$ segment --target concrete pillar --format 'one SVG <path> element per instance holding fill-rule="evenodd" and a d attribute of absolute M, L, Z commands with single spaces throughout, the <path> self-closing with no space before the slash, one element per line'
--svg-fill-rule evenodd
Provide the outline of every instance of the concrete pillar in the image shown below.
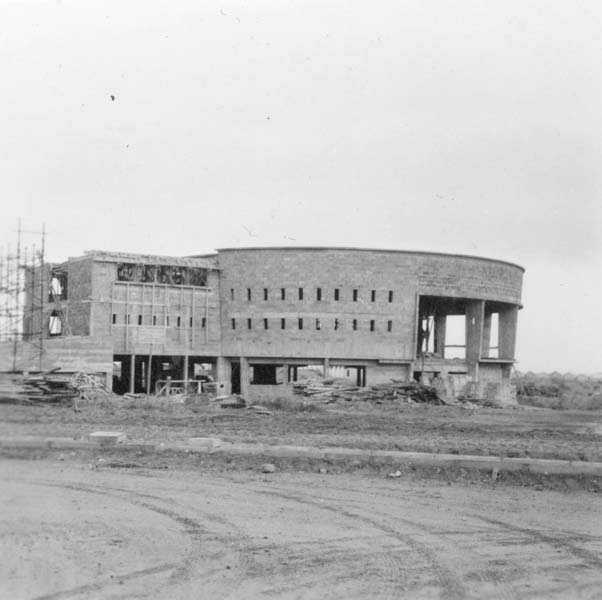
<path fill-rule="evenodd" d="M 282 368 L 283 368 L 283 383 L 286 385 L 290 383 L 289 372 L 289 365 L 285 363 Z"/>
<path fill-rule="evenodd" d="M 245 357 L 240 357 L 240 377 L 241 395 L 245 398 L 249 398 L 250 394 L 250 367 L 248 359 Z"/>
<path fill-rule="evenodd" d="M 324 358 L 323 366 L 324 372 L 324 379 L 328 378 L 329 376 L 330 363 L 330 359 L 328 358 Z"/>
<path fill-rule="evenodd" d="M 135 354 L 130 355 L 130 365 L 129 388 L 129 393 L 134 393 L 135 385 Z"/>
<path fill-rule="evenodd" d="M 186 390 L 188 389 L 189 371 L 189 357 L 188 355 L 184 355 L 183 360 L 183 374 L 182 378 L 184 381 L 184 389 Z"/>
<path fill-rule="evenodd" d="M 510 306 L 507 308 L 499 311 L 499 331 L 498 335 L 499 355 L 500 359 L 514 359 L 515 355 L 516 333 L 517 326 L 518 306 Z"/>
<path fill-rule="evenodd" d="M 481 356 L 486 358 L 490 356 L 491 337 L 492 317 L 492 312 L 485 312 L 484 316 L 483 329 L 482 339 Z"/>
<path fill-rule="evenodd" d="M 483 333 L 484 315 L 484 300 L 472 300 L 467 302 L 466 307 L 466 358 L 469 374 L 474 380 L 478 380 L 478 362 L 481 357 L 481 350 Z"/>
<path fill-rule="evenodd" d="M 220 356 L 217 358 L 216 371 L 217 393 L 219 395 L 227 395 L 231 393 L 231 364 L 230 359 Z"/>
<path fill-rule="evenodd" d="M 446 336 L 446 329 L 447 315 L 438 315 L 435 317 L 434 330 L 434 352 L 444 358 L 444 352 Z"/>

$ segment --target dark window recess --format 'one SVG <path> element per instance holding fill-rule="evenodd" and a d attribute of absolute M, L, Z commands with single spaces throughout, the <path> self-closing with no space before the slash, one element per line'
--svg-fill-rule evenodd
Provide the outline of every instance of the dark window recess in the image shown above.
<path fill-rule="evenodd" d="M 130 323 L 130 316 L 131 315 L 127 314 L 125 316 L 125 323 L 129 325 Z"/>
<path fill-rule="evenodd" d="M 316 330 L 320 330 L 321 328 L 321 322 L 319 318 L 316 318 Z"/>
<path fill-rule="evenodd" d="M 286 290 L 285 288 L 281 288 L 281 300 L 285 300 L 286 298 Z"/>
<path fill-rule="evenodd" d="M 191 316 L 189 319 L 189 327 L 193 327 L 193 319 Z"/>
<path fill-rule="evenodd" d="M 357 319 L 353 319 L 352 326 L 352 327 L 354 331 L 357 330 Z"/>
<path fill-rule="evenodd" d="M 177 318 L 177 327 L 180 327 L 181 325 L 181 318 L 179 315 Z"/>
<path fill-rule="evenodd" d="M 267 301 L 268 299 L 268 288 L 264 288 L 263 293 L 264 291 L 264 301 Z"/>
<path fill-rule="evenodd" d="M 285 318 L 281 318 L 281 329 L 285 329 L 286 327 L 286 320 Z"/>
<path fill-rule="evenodd" d="M 334 299 L 335 301 L 339 301 L 340 297 L 340 291 L 337 287 L 337 289 L 334 289 Z"/>
<path fill-rule="evenodd" d="M 337 318 L 335 318 L 334 323 L 334 329 L 335 331 L 339 329 L 340 323 L 339 319 Z"/>
<path fill-rule="evenodd" d="M 138 325 L 141 326 L 142 324 L 142 316 L 140 313 L 138 316 Z"/>
<path fill-rule="evenodd" d="M 159 265 L 128 263 L 118 263 L 117 268 L 117 277 L 118 281 L 138 282 L 147 283 L 156 283 L 170 285 L 187 285 L 199 287 L 207 287 L 207 282 L 208 270 L 203 268 L 176 266 L 172 265 Z"/>
<path fill-rule="evenodd" d="M 316 293 L 316 297 L 317 301 L 321 301 L 322 299 L 322 292 L 321 288 L 317 288 Z"/>
<path fill-rule="evenodd" d="M 231 326 L 233 330 L 236 329 L 236 320 L 237 319 L 233 318 L 231 320 Z"/>
<path fill-rule="evenodd" d="M 249 318 L 248 317 L 247 322 L 248 329 L 252 329 L 252 320 L 253 319 Z"/>
<path fill-rule="evenodd" d="M 268 319 L 266 318 L 264 318 L 264 329 L 267 330 L 269 326 Z"/>
<path fill-rule="evenodd" d="M 370 331 L 375 331 L 375 322 L 374 320 L 370 320 Z"/>
<path fill-rule="evenodd" d="M 230 291 L 230 296 L 232 301 L 234 301 L 235 297 L 235 293 L 234 288 L 231 288 Z"/>
<path fill-rule="evenodd" d="M 389 291 L 388 294 L 388 299 L 389 303 L 392 303 L 393 301 L 393 291 Z"/>
<path fill-rule="evenodd" d="M 170 317 L 168 316 L 166 316 L 166 326 L 169 326 L 170 324 Z"/>
<path fill-rule="evenodd" d="M 152 319 L 153 326 L 156 326 L 157 322 L 157 318 L 155 314 Z"/>
<path fill-rule="evenodd" d="M 356 302 L 358 301 L 358 291 L 359 290 L 355 289 L 353 291 L 353 301 Z"/>
<path fill-rule="evenodd" d="M 247 288 L 247 300 L 250 301 L 251 301 L 252 297 L 252 293 L 250 288 Z"/>
<path fill-rule="evenodd" d="M 251 384 L 260 385 L 276 385 L 279 383 L 278 378 L 279 365 L 273 365 L 269 364 L 265 365 L 256 365 L 252 365 L 252 377 Z M 279 371 L 282 371 L 281 366 Z"/>
<path fill-rule="evenodd" d="M 302 330 L 303 328 L 303 318 L 299 318 L 298 321 L 298 326 L 299 330 Z"/>
<path fill-rule="evenodd" d="M 303 300 L 303 296 L 304 294 L 303 289 L 301 286 L 298 291 L 299 300 Z"/>
<path fill-rule="evenodd" d="M 376 300 L 376 290 L 372 290 L 371 293 L 371 302 L 375 302 Z"/>
<path fill-rule="evenodd" d="M 203 329 L 206 328 L 206 317 L 202 317 L 201 325 Z"/>
<path fill-rule="evenodd" d="M 116 324 L 117 320 L 117 316 L 114 312 L 112 315 L 112 324 Z"/>
<path fill-rule="evenodd" d="M 60 336 L 62 333 L 63 325 L 61 317 L 57 311 L 52 311 L 52 312 L 49 318 L 48 325 L 48 336 Z"/>
<path fill-rule="evenodd" d="M 392 327 L 393 323 L 392 320 L 388 320 L 387 325 L 387 331 L 390 332 L 392 331 Z"/>

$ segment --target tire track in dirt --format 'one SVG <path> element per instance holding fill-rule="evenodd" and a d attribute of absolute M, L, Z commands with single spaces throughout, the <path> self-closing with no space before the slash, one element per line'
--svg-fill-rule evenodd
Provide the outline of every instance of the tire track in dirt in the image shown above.
<path fill-rule="evenodd" d="M 566 552 L 573 557 L 578 558 L 588 565 L 602 570 L 602 553 L 597 553 L 571 543 L 565 539 L 542 533 L 531 528 L 526 528 L 499 520 L 477 515 L 473 516 L 482 521 L 499 527 L 505 530 L 524 535 L 532 542 L 542 543 L 550 545 L 556 549 L 560 549 Z"/>
<path fill-rule="evenodd" d="M 459 600 L 467 597 L 468 592 L 463 583 L 453 572 L 450 568 L 442 564 L 440 560 L 429 547 L 408 534 L 403 534 L 397 530 L 375 519 L 358 514 L 344 509 L 340 506 L 334 506 L 313 500 L 304 496 L 264 489 L 255 489 L 256 492 L 269 496 L 273 496 L 325 510 L 371 526 L 371 527 L 381 531 L 407 545 L 417 554 L 425 560 L 433 571 L 446 599 L 453 600 Z M 396 588 L 404 587 L 402 581 L 396 576 L 394 581 Z M 404 569 L 398 564 L 395 569 L 397 575 Z"/>
<path fill-rule="evenodd" d="M 98 582 L 87 584 L 41 596 L 37 596 L 32 600 L 60 600 L 82 594 L 86 594 L 94 592 L 99 592 L 108 587 L 115 586 L 124 581 L 130 581 L 138 578 L 161 573 L 177 568 L 177 563 L 166 563 L 166 564 L 144 569 L 134 571 L 120 575 L 116 575 L 111 579 L 104 579 Z"/>
<path fill-rule="evenodd" d="M 247 554 L 239 550 L 233 542 L 239 541 L 245 535 L 238 530 L 240 535 L 233 539 L 225 539 L 225 535 L 215 533 L 204 527 L 196 520 L 172 510 L 152 503 L 146 500 L 151 499 L 163 503 L 169 502 L 174 503 L 172 499 L 139 492 L 126 488 L 115 488 L 111 486 L 75 483 L 60 483 L 49 481 L 29 482 L 40 485 L 73 490 L 121 499 L 166 517 L 178 523 L 183 529 L 185 533 L 193 538 L 192 551 L 187 555 L 182 564 L 175 564 L 176 568 L 165 585 L 177 585 L 194 577 L 195 583 L 201 583 L 224 571 L 223 567 L 206 569 L 200 573 L 194 571 L 196 566 L 203 560 L 218 560 L 222 558 L 222 554 L 209 553 L 202 547 L 201 542 L 213 541 L 224 545 L 238 554 L 239 569 L 227 568 L 229 580 L 227 586 L 225 581 L 221 581 L 219 593 L 212 593 L 212 597 L 226 597 L 244 581 L 244 574 L 249 568 L 249 560 Z M 232 522 L 210 513 L 203 516 L 209 517 L 211 521 L 219 523 L 233 529 L 238 529 Z M 145 498 L 145 500 L 135 499 L 130 496 Z M 75 591 L 71 595 L 79 593 Z"/>

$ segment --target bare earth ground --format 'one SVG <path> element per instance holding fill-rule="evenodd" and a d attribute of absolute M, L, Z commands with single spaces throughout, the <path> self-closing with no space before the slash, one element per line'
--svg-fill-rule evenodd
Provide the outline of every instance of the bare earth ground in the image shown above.
<path fill-rule="evenodd" d="M 177 404 L 164 401 L 142 401 L 114 401 L 82 406 L 81 412 L 75 413 L 70 407 L 0 405 L 0 436 L 36 435 L 81 438 L 96 430 L 110 429 L 127 432 L 129 439 L 161 441 L 185 440 L 190 437 L 219 437 L 226 441 L 317 446 L 342 446 L 370 449 L 392 449 L 396 450 L 594 461 L 602 461 L 602 411 L 562 411 L 543 409 L 489 409 L 469 410 L 448 406 L 361 403 L 311 406 L 299 411 L 300 403 L 275 410 L 271 416 L 260 415 L 251 410 L 222 409 L 205 401 Z"/>
<path fill-rule="evenodd" d="M 3 546 L 0 567 L 0 597 L 13 599 L 122 598 L 445 598 L 599 598 L 602 587 L 602 510 L 598 495 L 585 492 L 562 493 L 507 486 L 496 489 L 402 478 L 393 480 L 354 474 L 276 473 L 264 476 L 255 472 L 209 473 L 201 468 L 168 470 L 92 468 L 85 462 L 69 458 L 62 462 L 0 459 L 0 537 Z"/>

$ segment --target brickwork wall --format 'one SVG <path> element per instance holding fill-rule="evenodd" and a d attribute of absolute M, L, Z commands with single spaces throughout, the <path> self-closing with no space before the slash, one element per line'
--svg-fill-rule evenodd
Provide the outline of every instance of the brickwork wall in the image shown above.
<path fill-rule="evenodd" d="M 362 359 L 413 359 L 415 347 L 416 296 L 420 294 L 485 299 L 520 303 L 522 269 L 508 264 L 473 258 L 409 253 L 337 249 L 245 249 L 220 251 L 217 262 L 222 270 L 221 289 L 223 345 L 225 355 L 353 358 Z M 339 289 L 339 301 L 334 300 L 334 289 Z M 298 318 L 303 318 L 303 331 L 298 326 Z M 321 300 L 317 300 L 317 288 L 321 288 Z M 303 299 L 299 299 L 299 288 L 303 288 Z M 393 302 L 389 302 L 389 291 L 393 291 Z M 285 300 L 281 296 L 281 288 L 285 288 Z M 264 327 L 264 319 L 268 319 L 268 331 Z M 339 320 L 339 329 L 335 330 L 335 319 Z M 357 330 L 353 330 L 353 320 L 357 320 Z M 392 321 L 392 330 L 388 332 L 388 321 Z M 354 301 L 353 291 L 357 289 L 357 301 Z M 280 327 L 284 317 L 287 329 Z M 251 289 L 251 301 L 247 295 L 247 289 Z M 375 331 L 369 330 L 373 319 Z M 263 297 L 267 287 L 268 299 Z M 319 318 L 320 330 L 315 327 Z"/>

